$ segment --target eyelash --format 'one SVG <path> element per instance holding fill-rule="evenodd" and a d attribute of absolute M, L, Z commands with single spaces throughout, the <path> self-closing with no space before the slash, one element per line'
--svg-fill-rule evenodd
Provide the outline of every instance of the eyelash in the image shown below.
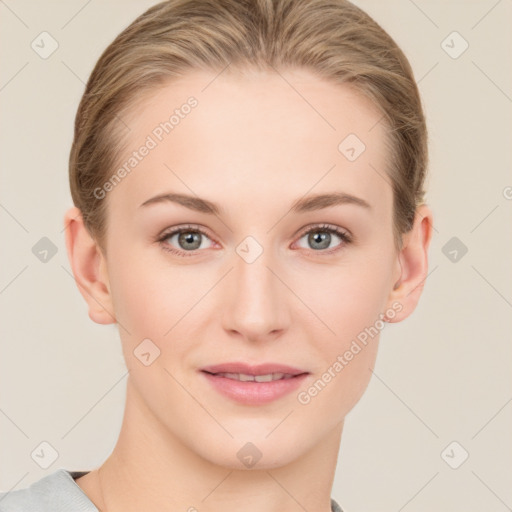
<path fill-rule="evenodd" d="M 200 233 L 210 239 L 211 239 L 208 233 L 199 226 L 189 225 L 185 225 L 166 232 L 157 238 L 156 242 L 159 242 L 163 250 L 176 255 L 185 257 L 197 255 L 199 249 L 192 251 L 184 251 L 169 247 L 169 245 L 164 243 L 164 241 L 172 236 L 172 235 L 184 232 L 193 232 Z M 310 250 L 319 253 L 328 255 L 341 250 L 345 246 L 352 243 L 352 237 L 345 231 L 335 226 L 324 224 L 311 227 L 301 233 L 298 238 L 299 240 L 311 232 L 326 232 L 337 235 L 342 241 L 342 243 L 334 248 L 316 251 L 312 249 Z"/>

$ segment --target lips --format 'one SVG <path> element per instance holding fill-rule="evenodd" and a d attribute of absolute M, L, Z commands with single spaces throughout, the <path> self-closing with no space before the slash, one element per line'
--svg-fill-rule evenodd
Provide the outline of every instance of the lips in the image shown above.
<path fill-rule="evenodd" d="M 272 363 L 256 365 L 250 365 L 246 363 L 230 362 L 201 368 L 200 372 L 211 386 L 220 393 L 231 400 L 248 405 L 262 405 L 281 398 L 295 390 L 304 382 L 310 372 L 286 365 Z"/>

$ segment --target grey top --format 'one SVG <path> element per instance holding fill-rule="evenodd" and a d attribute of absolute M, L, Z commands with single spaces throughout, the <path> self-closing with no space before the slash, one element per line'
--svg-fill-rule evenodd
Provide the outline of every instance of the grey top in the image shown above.
<path fill-rule="evenodd" d="M 84 475 L 89 471 L 71 471 L 61 468 L 35 482 L 27 488 L 5 492 L 0 492 L 0 512 L 100 512 L 74 480 Z M 331 512 L 344 512 L 335 500 L 331 498 Z"/>

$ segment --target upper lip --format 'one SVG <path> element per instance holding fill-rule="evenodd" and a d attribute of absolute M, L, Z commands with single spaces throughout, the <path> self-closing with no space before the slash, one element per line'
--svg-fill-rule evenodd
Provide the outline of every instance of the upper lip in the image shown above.
<path fill-rule="evenodd" d="M 203 367 L 199 370 L 210 373 L 238 373 L 257 376 L 258 375 L 265 375 L 275 373 L 281 373 L 285 374 L 298 375 L 309 372 L 287 365 L 275 363 L 266 363 L 255 365 L 251 365 L 247 363 L 239 362 L 229 362 Z"/>

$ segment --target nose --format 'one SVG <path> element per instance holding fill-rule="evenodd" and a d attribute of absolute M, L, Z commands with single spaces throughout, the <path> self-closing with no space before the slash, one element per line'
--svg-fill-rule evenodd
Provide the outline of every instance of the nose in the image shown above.
<path fill-rule="evenodd" d="M 286 329 L 289 322 L 289 314 L 288 305 L 290 297 L 290 293 L 279 277 L 280 267 L 270 249 L 259 248 L 254 242 L 245 245 L 241 244 L 233 254 L 233 269 L 229 274 L 226 292 L 227 296 L 224 304 L 223 319 L 223 328 L 232 335 L 238 333 L 239 337 L 251 341 L 274 339 Z M 253 261 L 255 250 L 258 255 L 259 250 L 263 251 Z"/>

